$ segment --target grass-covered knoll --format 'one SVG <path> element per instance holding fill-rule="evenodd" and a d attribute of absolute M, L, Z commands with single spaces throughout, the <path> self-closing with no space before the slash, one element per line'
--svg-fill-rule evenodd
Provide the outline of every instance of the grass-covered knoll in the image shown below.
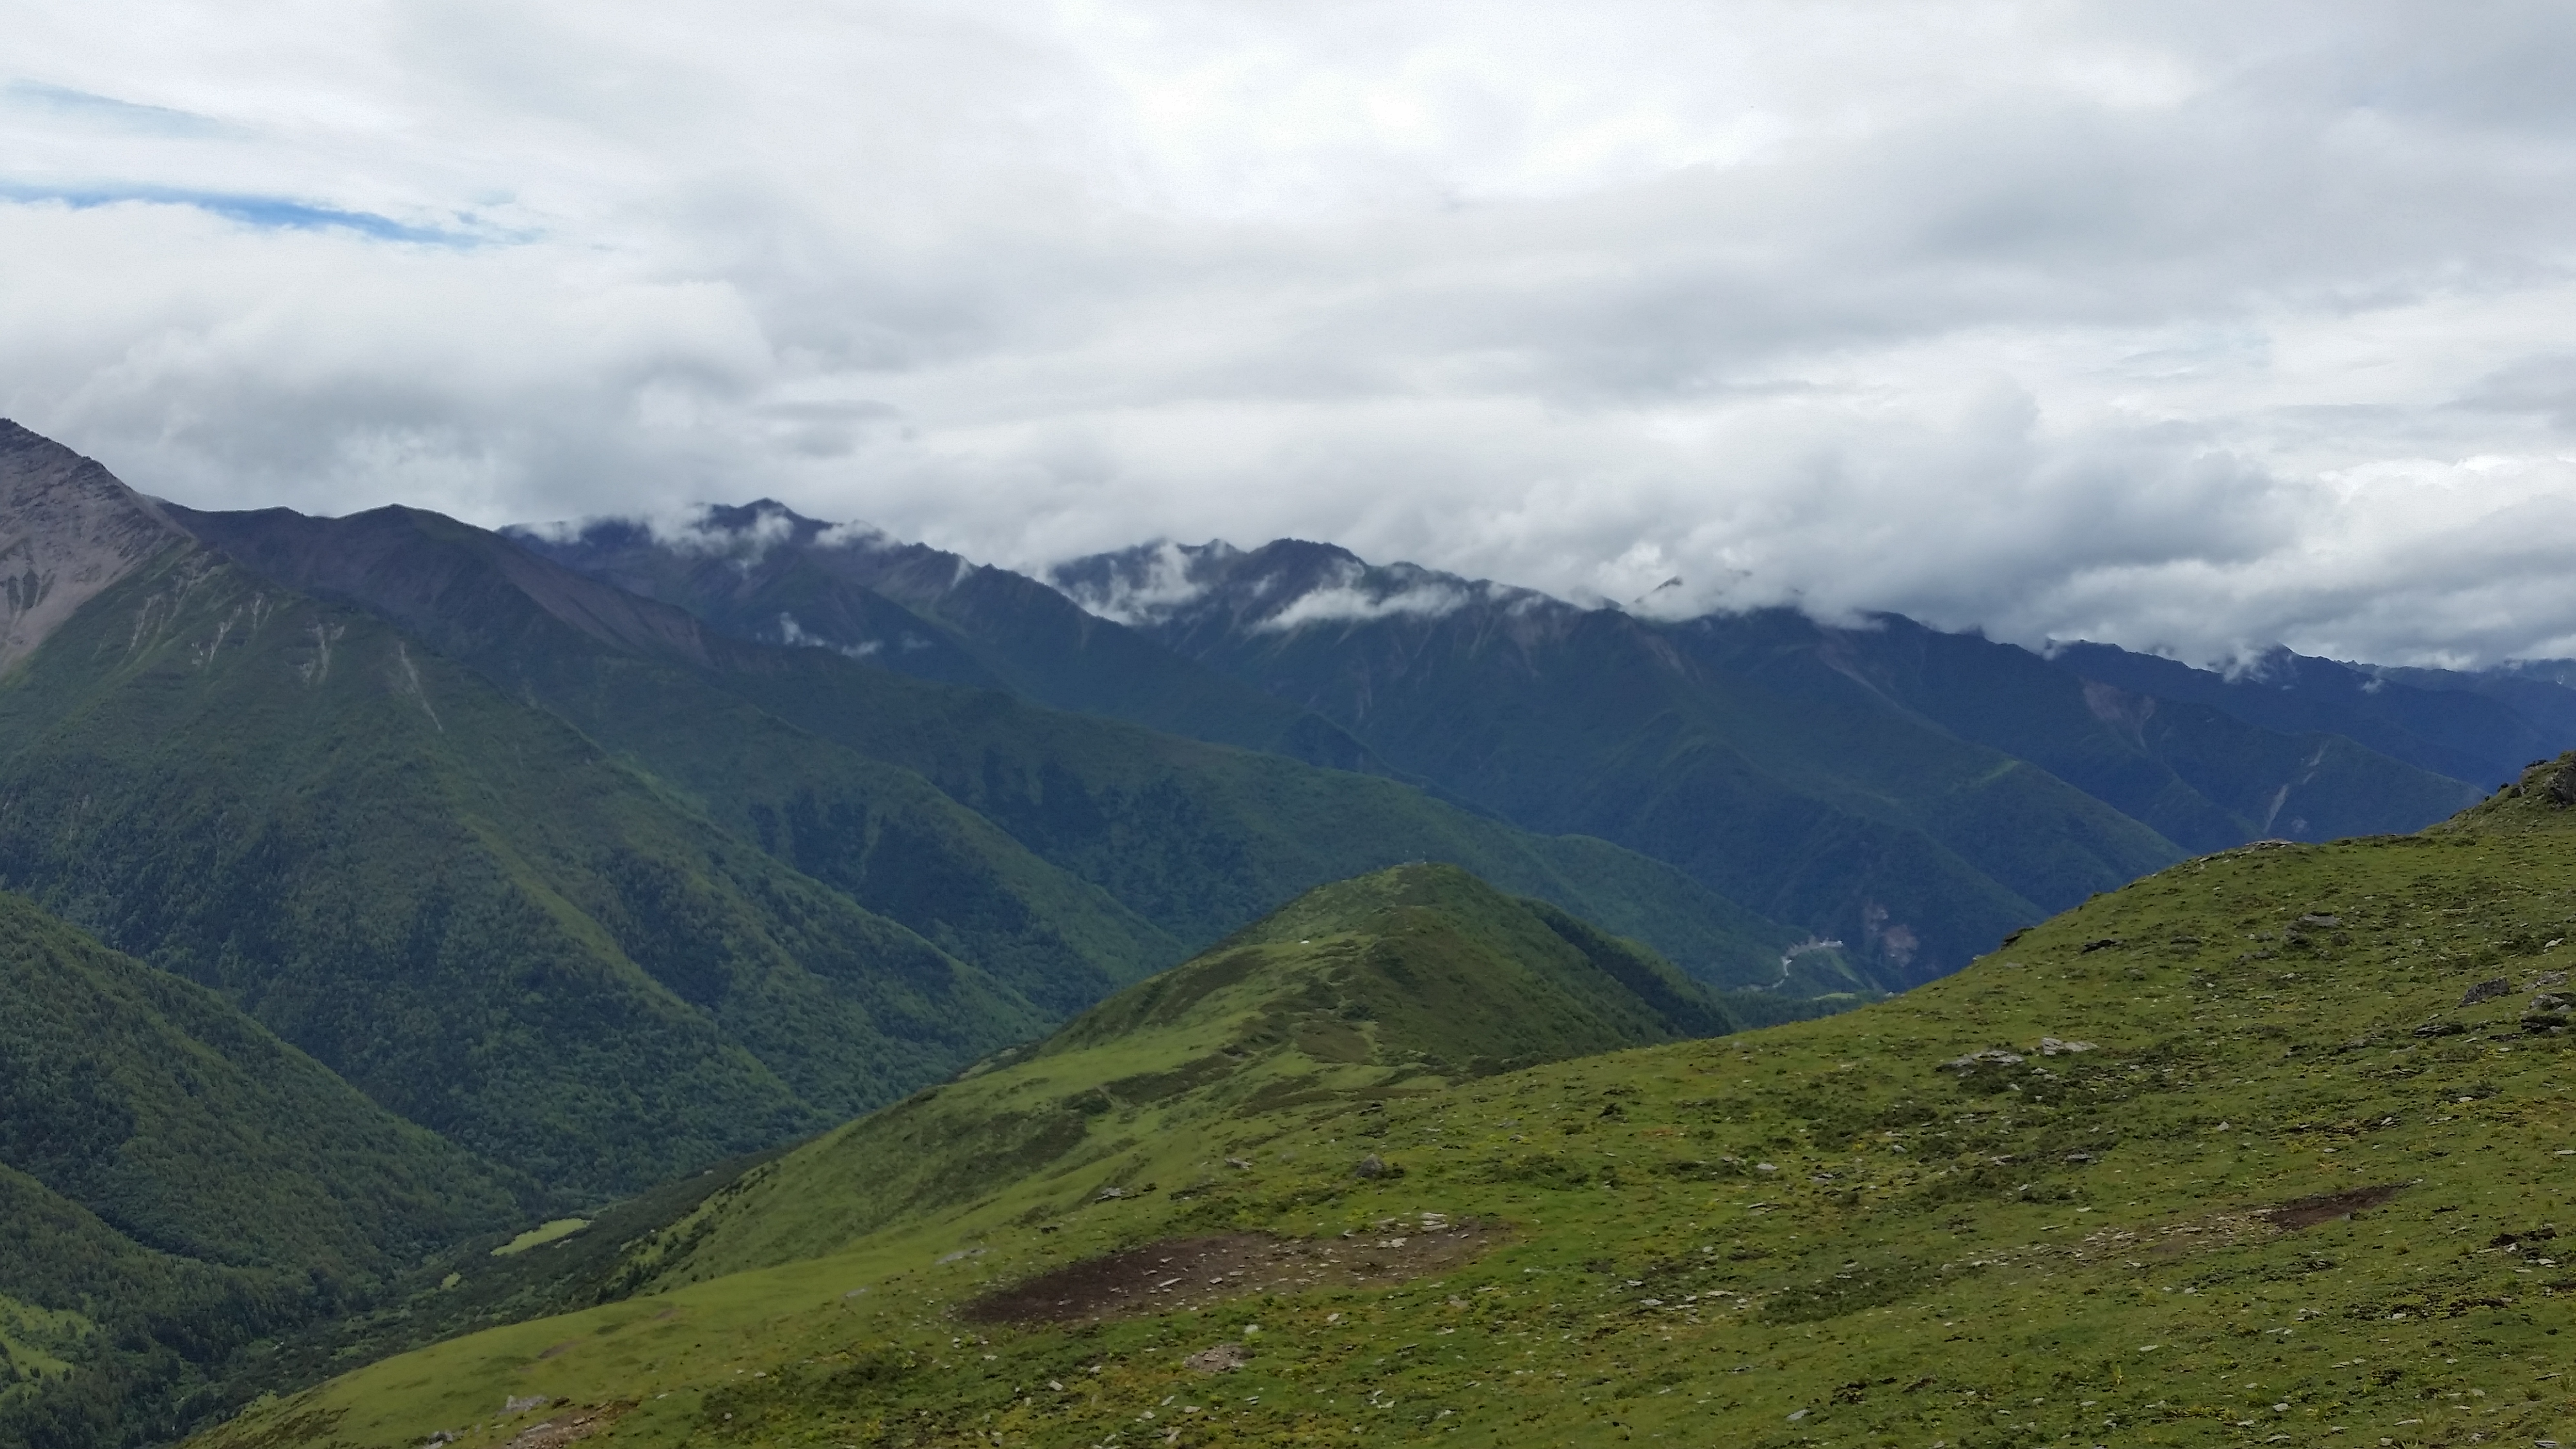
<path fill-rule="evenodd" d="M 1849 1015 L 1445 1084 L 1251 1111 L 1198 1129 L 1183 1167 L 1116 1179 L 1117 1158 L 1049 1185 L 1054 1214 L 1032 1222 L 1011 1189 L 822 1257 L 480 1335 L 373 1368 L 229 1426 L 209 1443 L 394 1445 L 442 1429 L 495 1445 L 553 1411 L 504 1415 L 510 1394 L 629 1406 L 596 1440 L 608 1444 L 1090 1445 L 1105 1442 L 1588 1445 L 1622 1441 L 1744 1445 L 2439 1444 L 2566 1442 L 2576 1422 L 2565 1366 L 2576 1321 L 2576 1071 L 2559 973 L 2576 960 L 2576 816 L 2575 757 L 2533 772 L 2520 793 L 2425 835 L 2245 849 L 2183 863 L 2044 923 L 1955 976 Z M 959 1303 L 1056 1267 L 1177 1236 L 1240 1229 L 1318 1243 L 1375 1244 L 1423 1232 L 1425 1219 L 1500 1224 L 1499 1243 L 1473 1261 L 1397 1287 L 1322 1286 L 1077 1327 L 971 1325 Z M 1206 1375 L 1182 1359 L 1223 1342 L 1243 1346 L 1243 1367 Z"/>
<path fill-rule="evenodd" d="M 976 1204 L 1038 1223 L 1105 1191 L 1211 1190 L 1226 1172 L 1208 1167 L 1212 1133 L 1244 1118 L 1366 1094 L 1417 1092 L 1529 1063 L 1726 1030 L 1727 1020 L 1705 992 L 1653 954 L 1537 902 L 1507 897 L 1455 867 L 1412 865 L 1317 889 L 1188 963 L 1110 998 L 1046 1041 L 847 1126 L 756 1170 L 635 1252 L 627 1286 L 654 1288 L 831 1252 L 888 1224 Z"/>
<path fill-rule="evenodd" d="M 241 1397 L 229 1384 L 253 1345 L 372 1297 L 426 1252 L 514 1220 L 523 1192 L 457 1147 L 389 1113 L 209 991 L 102 947 L 16 896 L 0 895 L 0 1290 L 0 1443 L 78 1445 L 167 1438 Z"/>
<path fill-rule="evenodd" d="M 124 950 L 224 994 L 387 1107 L 568 1197 L 568 1208 L 814 1130 L 1034 1033 L 1046 1017 L 1017 993 L 719 827 L 652 776 L 369 615 L 285 591 L 200 549 L 180 548 L 96 598 L 0 684 L 0 881 Z"/>

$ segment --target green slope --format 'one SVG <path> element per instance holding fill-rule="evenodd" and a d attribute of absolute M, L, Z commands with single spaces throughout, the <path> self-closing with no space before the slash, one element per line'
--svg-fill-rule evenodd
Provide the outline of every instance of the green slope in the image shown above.
<path fill-rule="evenodd" d="M 227 995 L 388 1107 L 580 1201 L 788 1138 L 905 1091 L 1037 1028 L 1043 1016 L 1008 988 L 720 829 L 648 776 L 367 615 L 289 594 L 200 550 L 182 547 L 99 595 L 0 684 L 0 878 L 124 949 Z"/>
<path fill-rule="evenodd" d="M 1092 886 L 1051 866 L 917 777 L 783 723 L 710 684 L 710 675 L 795 661 L 788 651 L 744 649 L 706 631 L 680 611 L 610 589 L 533 557 L 496 535 L 418 510 L 386 508 L 347 519 L 313 519 L 282 510 L 251 514 L 171 513 L 198 536 L 279 584 L 366 608 L 514 697 L 560 716 L 602 746 L 630 757 L 733 834 L 973 963 L 1058 1017 L 1185 953 L 1177 942 Z"/>
<path fill-rule="evenodd" d="M 2183 863 L 2050 920 L 1954 976 L 1846 1016 L 1344 1101 L 1246 1109 L 1189 1144 L 1191 1171 L 1036 1179 L 819 1257 L 469 1338 L 367 1370 L 210 1436 L 215 1445 L 392 1444 L 447 1429 L 474 1446 L 587 1413 L 601 1443 L 1075 1444 L 1106 1442 L 1584 1445 L 1633 1440 L 1739 1444 L 2439 1444 L 2564 1442 L 2576 1419 L 2564 1371 L 2576 1276 L 2562 1252 L 2575 1153 L 2564 976 L 2576 909 L 2576 755 L 2530 771 L 2517 791 L 2419 836 L 2247 848 Z M 580 1407 L 496 1415 L 505 1394 L 542 1394 Z M 1233 1343 L 1240 1367 L 1205 1373 L 1184 1358 Z"/>
<path fill-rule="evenodd" d="M 1112 997 L 1039 1045 L 834 1132 L 759 1170 L 638 1250 L 625 1284 L 631 1290 L 662 1287 L 829 1252 L 887 1223 L 998 1195 L 1034 1222 L 1099 1189 L 1184 1173 L 1209 1150 L 1209 1133 L 1245 1112 L 1423 1088 L 1544 1060 L 1727 1030 L 1726 1016 L 1702 990 L 1657 957 L 1541 903 L 1507 897 L 1455 867 L 1413 865 L 1318 889 L 1184 965 Z"/>
<path fill-rule="evenodd" d="M 0 1225 L 0 1442 L 78 1444 L 167 1437 L 226 1402 L 224 1384 L 248 1345 L 363 1300 L 425 1253 L 516 1219 L 528 1191 L 433 1134 L 396 1118 L 208 991 L 105 949 L 16 896 L 0 895 Z"/>

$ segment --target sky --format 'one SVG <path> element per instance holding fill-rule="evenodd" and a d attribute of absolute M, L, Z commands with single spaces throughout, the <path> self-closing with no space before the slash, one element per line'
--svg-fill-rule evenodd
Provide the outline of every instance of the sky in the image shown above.
<path fill-rule="evenodd" d="M 764 497 L 1018 568 L 1149 540 L 1304 538 L 1579 598 L 1691 610 L 1793 603 L 1830 619 L 1883 608 L 2023 642 L 2093 638 L 2215 663 L 2273 644 L 2372 662 L 2472 664 L 2576 652 L 2576 12 L 2564 3 L 1898 3 L 940 0 L 935 3 L 393 0 L 4 0 L 11 44 L 0 55 L 0 412 L 100 459 L 140 490 L 202 507 L 422 505 L 490 525 Z"/>

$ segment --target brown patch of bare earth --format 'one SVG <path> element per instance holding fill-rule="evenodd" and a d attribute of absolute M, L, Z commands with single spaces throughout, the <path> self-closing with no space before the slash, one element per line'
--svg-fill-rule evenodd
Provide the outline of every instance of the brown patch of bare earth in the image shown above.
<path fill-rule="evenodd" d="M 958 1308 L 959 1316 L 973 1322 L 1012 1324 L 1087 1322 L 1138 1315 L 1186 1311 L 1244 1295 L 1380 1286 L 1438 1272 L 1469 1260 L 1504 1235 L 1501 1227 L 1471 1221 L 1427 1227 L 1403 1223 L 1339 1238 L 1291 1239 L 1256 1233 L 1235 1233 L 1168 1240 L 1068 1265 L 989 1293 Z"/>
<path fill-rule="evenodd" d="M 2352 1216 L 2359 1211 L 2377 1206 L 2389 1200 L 2403 1190 L 2403 1184 L 2386 1184 L 2352 1189 L 2293 1200 L 2276 1205 L 2262 1212 L 2275 1227 L 2293 1231 Z"/>
<path fill-rule="evenodd" d="M 508 1442 L 506 1449 L 557 1449 L 604 1431 L 619 1417 L 634 1405 L 620 1402 L 585 1408 L 568 1408 L 544 1421 L 522 1430 Z"/>
<path fill-rule="evenodd" d="M 2213 1213 L 2190 1221 L 2132 1230 L 2103 1229 L 2071 1246 L 2072 1255 L 2081 1260 L 2117 1258 L 2127 1253 L 2149 1253 L 2165 1259 L 2237 1245 L 2322 1224 L 2380 1205 L 2405 1189 L 2402 1183 L 2357 1188 L 2286 1201 L 2274 1205 Z"/>

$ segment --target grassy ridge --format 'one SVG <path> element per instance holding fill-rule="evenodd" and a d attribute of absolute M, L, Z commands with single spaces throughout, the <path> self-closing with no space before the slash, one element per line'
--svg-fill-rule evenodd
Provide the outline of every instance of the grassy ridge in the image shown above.
<path fill-rule="evenodd" d="M 840 1253 L 494 1332 L 380 1366 L 225 1429 L 214 1445 L 391 1444 L 446 1428 L 495 1444 L 541 1416 L 495 1414 L 507 1393 L 629 1405 L 600 1443 L 1078 1444 L 1119 1442 L 1595 1444 L 1617 1440 L 1948 1445 L 2532 1442 L 2576 1429 L 2564 1367 L 2576 1285 L 2568 1256 L 2572 1044 L 2555 981 L 2576 926 L 2576 757 L 2534 771 L 2519 789 L 2425 835 L 2243 850 L 2183 863 L 2039 926 L 1960 974 L 1860 1012 L 1748 1035 L 1644 1048 L 1438 1086 L 1245 1110 L 1184 1142 L 1139 1136 L 1152 1176 L 1130 1183 L 1118 1161 L 1055 1182 L 1029 1178 L 944 1212 L 894 1222 Z M 960 1301 L 1058 1266 L 1184 1234 L 1253 1229 L 1308 1243 L 1389 1242 L 1426 1231 L 1425 1214 L 1504 1225 L 1483 1255 L 1395 1288 L 1312 1287 L 1073 1327 L 970 1325 L 953 1316 Z M 1243 1368 L 1209 1376 L 1180 1360 L 1222 1341 L 1244 1346 Z M 1399 1171 L 1356 1176 L 1363 1153 Z"/>
<path fill-rule="evenodd" d="M 628 1291 L 654 1289 L 830 1252 L 886 1224 L 998 1195 L 1022 1202 L 1025 1222 L 1045 1221 L 1085 1194 L 1183 1174 L 1204 1187 L 1213 1181 L 1200 1158 L 1234 1119 L 1288 1102 L 1326 1102 L 1390 1090 L 1417 1091 L 1534 1062 L 1725 1030 L 1728 1022 L 1701 989 L 1651 954 L 1536 902 L 1513 900 L 1454 867 L 1414 865 L 1320 888 L 1192 961 L 1110 998 L 1035 1048 L 1009 1053 L 966 1077 L 846 1126 L 760 1169 L 636 1251 L 625 1282 Z M 1032 1178 L 1054 1185 L 1029 1196 Z"/>

